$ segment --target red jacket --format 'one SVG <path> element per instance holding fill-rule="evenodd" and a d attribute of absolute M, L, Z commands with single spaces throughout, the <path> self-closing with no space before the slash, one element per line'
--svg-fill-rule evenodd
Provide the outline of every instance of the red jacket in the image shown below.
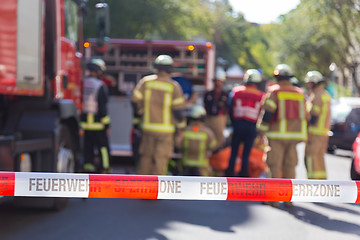
<path fill-rule="evenodd" d="M 234 87 L 230 96 L 230 116 L 232 120 L 238 120 L 242 119 L 256 123 L 261 109 L 262 100 L 265 94 L 259 90 L 254 86 L 240 86 Z"/>

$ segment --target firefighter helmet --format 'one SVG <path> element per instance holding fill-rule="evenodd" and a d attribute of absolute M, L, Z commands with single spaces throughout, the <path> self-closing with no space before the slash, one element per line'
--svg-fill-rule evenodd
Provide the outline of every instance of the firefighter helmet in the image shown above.
<path fill-rule="evenodd" d="M 248 69 L 244 75 L 244 78 L 243 79 L 245 83 L 260 83 L 262 80 L 260 72 L 256 69 Z"/>
<path fill-rule="evenodd" d="M 206 111 L 204 107 L 199 105 L 194 105 L 196 106 L 193 106 L 190 113 L 190 117 L 193 119 L 203 119 L 206 115 Z"/>
<path fill-rule="evenodd" d="M 290 80 L 291 83 L 295 85 L 298 84 L 299 84 L 299 80 L 295 77 L 291 77 Z"/>
<path fill-rule="evenodd" d="M 169 71 L 173 68 L 173 64 L 174 62 L 172 58 L 168 55 L 159 55 L 155 60 L 155 62 L 154 67 L 159 70 L 162 70 Z"/>
<path fill-rule="evenodd" d="M 289 79 L 294 76 L 294 75 L 290 67 L 286 64 L 281 64 L 277 65 L 274 71 L 274 75 L 277 80 Z"/>
<path fill-rule="evenodd" d="M 87 65 L 87 69 L 95 71 L 100 70 L 104 72 L 106 69 L 106 65 L 104 61 L 105 60 L 103 60 L 99 58 L 95 58 L 91 59 L 89 63 Z"/>
<path fill-rule="evenodd" d="M 224 82 L 226 79 L 226 74 L 224 70 L 217 70 L 216 72 L 216 76 L 215 80 L 218 80 Z"/>
<path fill-rule="evenodd" d="M 323 76 L 320 72 L 316 71 L 310 71 L 306 74 L 305 81 L 307 83 L 312 82 L 316 84 L 320 82 L 324 81 L 324 77 Z"/>

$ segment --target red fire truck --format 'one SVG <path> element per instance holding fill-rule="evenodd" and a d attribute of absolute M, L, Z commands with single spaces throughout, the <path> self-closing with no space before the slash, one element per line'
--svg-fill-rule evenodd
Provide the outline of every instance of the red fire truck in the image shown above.
<path fill-rule="evenodd" d="M 82 31 L 82 16 L 83 0 L 2 0 L 0 6 L 0 171 L 21 171 L 74 172 L 79 169 L 81 152 L 79 130 L 79 115 L 82 105 L 82 78 L 83 74 L 82 63 L 83 40 Z M 57 199 L 53 201 L 54 207 L 59 207 L 64 203 L 64 199 Z"/>
<path fill-rule="evenodd" d="M 98 53 L 95 39 L 90 39 L 87 47 L 85 51 L 86 58 L 95 57 L 99 57 L 103 58 L 107 66 L 107 73 L 114 80 L 112 85 L 109 86 L 111 95 L 110 99 L 109 110 L 112 121 L 112 125 L 110 137 L 111 149 L 112 156 L 132 156 L 130 140 L 131 139 L 132 115 L 132 111 L 130 101 L 130 95 L 132 90 L 138 82 L 143 76 L 154 72 L 153 65 L 155 58 L 159 55 L 163 54 L 170 55 L 174 60 L 175 69 L 174 76 L 188 79 L 192 86 L 192 90 L 196 92 L 203 92 L 212 88 L 216 62 L 215 55 L 215 45 L 209 42 L 199 41 L 158 40 L 128 39 L 110 39 L 108 42 L 108 50 L 103 53 Z"/>

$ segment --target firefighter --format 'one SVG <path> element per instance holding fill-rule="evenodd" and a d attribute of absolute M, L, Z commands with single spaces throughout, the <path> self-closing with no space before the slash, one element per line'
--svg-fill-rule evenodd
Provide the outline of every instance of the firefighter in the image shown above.
<path fill-rule="evenodd" d="M 84 105 L 81 117 L 81 126 L 84 131 L 84 160 L 83 171 L 88 172 L 109 173 L 110 165 L 109 143 L 108 139 L 110 128 L 110 118 L 107 111 L 108 96 L 108 92 L 104 83 L 100 80 L 106 68 L 105 63 L 102 59 L 92 59 L 87 65 L 88 75 L 84 80 L 83 88 L 84 92 L 83 96 L 84 100 Z M 94 151 L 96 148 L 101 162 L 100 166 L 94 162 Z"/>
<path fill-rule="evenodd" d="M 223 90 L 224 82 L 226 78 L 226 75 L 224 71 L 217 71 L 216 76 L 214 89 L 205 93 L 204 100 L 204 106 L 206 110 L 207 114 L 205 121 L 207 126 L 213 131 L 216 137 L 218 143 L 217 148 L 223 147 L 224 143 L 224 139 L 223 130 L 225 129 L 226 125 L 228 110 L 227 101 L 228 97 L 228 93 Z"/>
<path fill-rule="evenodd" d="M 214 133 L 204 124 L 206 113 L 205 109 L 201 105 L 196 105 L 192 107 L 189 118 L 189 124 L 182 133 L 181 132 L 177 138 L 177 144 L 181 149 L 182 157 L 183 175 L 194 176 L 210 176 L 212 172 L 207 155 L 209 151 L 214 150 L 217 144 Z"/>
<path fill-rule="evenodd" d="M 173 59 L 167 55 L 160 55 L 155 60 L 154 66 L 157 70 L 157 74 L 147 76 L 141 79 L 135 88 L 132 95 L 132 100 L 135 112 L 141 122 L 142 135 L 139 150 L 140 158 L 137 170 L 137 174 L 150 174 L 161 175 L 166 174 L 168 163 L 172 155 L 174 148 L 174 135 L 176 127 L 185 127 L 186 123 L 184 117 L 185 100 L 183 94 L 182 89 L 176 81 L 172 80 L 170 74 L 173 67 Z"/>
<path fill-rule="evenodd" d="M 307 105 L 308 110 L 310 117 L 308 131 L 308 139 L 305 150 L 305 163 L 307 170 L 307 175 L 309 179 L 327 179 L 324 155 L 325 155 L 327 148 L 329 136 L 331 116 L 331 97 L 325 88 L 325 79 L 321 73 L 317 71 L 309 71 L 305 77 L 305 81 L 310 91 L 311 91 Z"/>
<path fill-rule="evenodd" d="M 307 140 L 307 123 L 305 105 L 305 96 L 299 88 L 292 85 L 290 79 L 293 75 L 291 68 L 285 64 L 280 64 L 275 68 L 274 75 L 277 83 L 270 88 L 263 105 L 261 114 L 259 118 L 258 126 L 258 130 L 266 135 L 268 139 L 270 148 L 267 157 L 267 164 L 270 170 L 270 177 L 275 178 L 286 178 L 295 179 L 295 168 L 298 162 L 296 146 L 298 143 Z M 271 202 L 270 204 L 275 207 L 279 206 L 279 202 Z M 292 203 L 285 203 L 285 206 L 292 207 Z"/>
<path fill-rule="evenodd" d="M 238 86 L 233 88 L 229 97 L 229 113 L 233 128 L 233 132 L 231 144 L 231 155 L 229 161 L 229 165 L 225 172 L 225 175 L 230 177 L 234 176 L 234 168 L 240 144 L 244 143 L 242 158 L 241 170 L 239 174 L 240 177 L 249 177 L 248 166 L 248 161 L 251 149 L 257 134 L 256 124 L 260 113 L 262 100 L 265 94 L 258 89 L 257 86 L 262 80 L 259 70 L 253 69 L 248 69 L 244 76 L 244 86 Z"/>

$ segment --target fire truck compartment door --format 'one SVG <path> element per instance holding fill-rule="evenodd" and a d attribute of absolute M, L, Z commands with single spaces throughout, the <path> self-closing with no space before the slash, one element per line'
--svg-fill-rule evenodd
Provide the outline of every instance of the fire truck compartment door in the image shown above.
<path fill-rule="evenodd" d="M 43 79 L 43 55 L 42 51 L 43 39 L 43 21 L 44 11 L 43 0 L 18 0 L 17 17 L 17 76 L 16 89 L 34 92 L 42 91 Z"/>

